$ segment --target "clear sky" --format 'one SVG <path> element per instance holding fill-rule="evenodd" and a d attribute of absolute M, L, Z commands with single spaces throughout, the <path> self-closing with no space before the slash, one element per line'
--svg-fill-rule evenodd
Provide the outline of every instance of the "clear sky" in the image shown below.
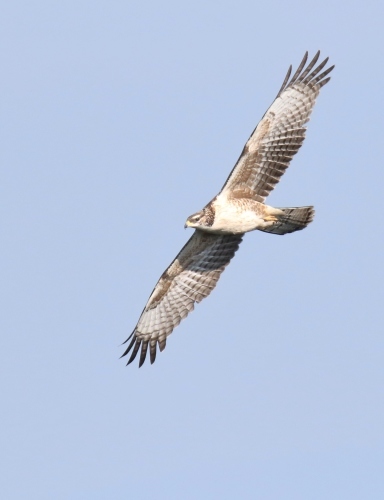
<path fill-rule="evenodd" d="M 328 0 L 190 2 L 98 1 L 68 0 L 64 2 L 17 0 L 3 3 L 0 16 L 1 202 L 1 366 L 0 496 L 5 499 L 90 499 L 189 500 L 222 499 L 299 500 L 384 499 L 384 450 L 383 205 L 384 163 L 383 155 L 384 3 L 378 0 L 339 2 Z M 291 63 L 297 67 L 306 49 L 313 55 L 318 48 L 337 65 L 314 110 L 304 145 L 268 201 L 275 206 L 315 205 L 316 219 L 306 230 L 282 237 L 255 232 L 248 235 L 214 292 L 176 329 L 154 365 L 125 367 L 120 344 L 131 332 L 156 281 L 192 232 L 182 229 L 187 216 L 203 207 L 220 189 L 254 126 L 273 100 Z"/>

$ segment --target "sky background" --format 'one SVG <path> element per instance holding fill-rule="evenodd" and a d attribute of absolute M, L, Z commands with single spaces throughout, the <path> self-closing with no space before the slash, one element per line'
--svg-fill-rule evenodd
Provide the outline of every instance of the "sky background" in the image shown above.
<path fill-rule="evenodd" d="M 0 496 L 5 499 L 139 499 L 375 500 L 384 498 L 384 385 L 383 158 L 384 4 L 378 0 L 339 2 L 323 0 L 207 2 L 145 1 L 16 1 L 2 3 L 0 21 L 1 77 L 0 81 L 1 355 Z M 248 234 L 215 290 L 174 332 L 154 364 L 125 366 L 122 343 L 132 331 L 157 279 L 192 233 L 182 229 L 187 216 L 203 207 L 220 189 L 251 131 L 273 100 L 291 63 L 297 67 L 306 49 L 313 55 L 318 48 L 336 67 L 314 110 L 304 146 L 267 202 L 276 206 L 315 205 L 316 219 L 305 231 L 282 237 L 256 232 Z"/>

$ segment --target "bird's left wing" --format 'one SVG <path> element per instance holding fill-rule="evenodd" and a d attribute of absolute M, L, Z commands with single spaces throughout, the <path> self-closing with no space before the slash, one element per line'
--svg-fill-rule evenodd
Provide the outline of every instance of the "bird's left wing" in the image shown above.
<path fill-rule="evenodd" d="M 126 342 L 131 339 L 131 341 L 123 355 L 126 355 L 133 349 L 127 364 L 133 362 L 141 346 L 139 367 L 144 363 L 149 346 L 151 364 L 156 360 L 157 343 L 161 352 L 165 348 L 167 336 L 171 334 L 173 330 L 194 308 L 194 303 L 199 302 L 209 295 L 215 286 L 221 274 L 236 252 L 242 239 L 242 235 L 218 235 L 196 230 L 172 263 L 163 274 L 154 289 L 144 309 L 134 330 Z"/>
<path fill-rule="evenodd" d="M 292 68 L 290 67 L 280 90 L 275 100 L 259 123 L 247 142 L 236 164 L 223 187 L 221 193 L 234 198 L 250 198 L 262 203 L 273 189 L 289 165 L 292 158 L 300 148 L 304 140 L 306 129 L 305 125 L 309 119 L 321 88 L 331 79 L 327 76 L 334 69 L 334 65 L 323 71 L 328 61 L 328 57 L 321 63 L 317 65 L 320 53 L 319 51 L 306 67 L 308 52 L 304 57 L 293 77 L 289 80 Z"/>

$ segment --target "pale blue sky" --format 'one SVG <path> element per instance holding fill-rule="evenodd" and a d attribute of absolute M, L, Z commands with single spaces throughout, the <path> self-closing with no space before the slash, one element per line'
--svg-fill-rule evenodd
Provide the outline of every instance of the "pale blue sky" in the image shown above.
<path fill-rule="evenodd" d="M 81 1 L 51 2 L 3 1 L 0 19 L 1 76 L 1 183 L 1 379 L 0 496 L 7 499 L 144 500 L 261 499 L 326 500 L 384 499 L 384 433 L 383 232 L 382 223 L 384 171 L 383 151 L 384 4 L 378 1 L 206 2 Z M 192 232 L 182 229 L 187 216 L 203 207 L 220 189 L 254 126 L 276 95 L 289 64 L 298 65 L 306 49 L 312 55 L 318 48 L 336 67 L 315 108 L 304 146 L 268 201 L 277 206 L 316 205 L 316 220 L 304 231 L 281 237 L 256 232 L 249 234 L 212 295 L 176 329 L 153 366 L 124 365 L 120 343 L 130 334 L 156 281 Z"/>

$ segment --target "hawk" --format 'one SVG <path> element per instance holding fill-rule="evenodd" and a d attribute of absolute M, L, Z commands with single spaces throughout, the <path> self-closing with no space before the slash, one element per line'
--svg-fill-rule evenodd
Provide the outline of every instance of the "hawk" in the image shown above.
<path fill-rule="evenodd" d="M 304 229 L 314 218 L 313 206 L 286 208 L 275 208 L 265 204 L 265 200 L 275 186 L 304 141 L 306 126 L 321 88 L 330 80 L 329 74 L 335 66 L 323 70 L 329 58 L 317 65 L 320 54 L 319 50 L 307 66 L 308 51 L 304 56 L 297 70 L 291 78 L 292 65 L 290 66 L 283 83 L 274 101 L 256 127 L 245 145 L 239 158 L 221 190 L 202 210 L 188 217 L 185 226 L 196 229 L 192 236 L 159 279 L 132 333 L 124 343 L 131 340 L 122 357 L 132 351 L 127 364 L 131 363 L 140 351 L 139 368 L 143 365 L 149 349 L 151 364 L 156 360 L 157 346 L 161 352 L 165 349 L 167 338 L 178 324 L 194 309 L 194 304 L 200 302 L 211 293 L 225 268 L 236 252 L 246 232 L 256 230 L 282 235 Z"/>

